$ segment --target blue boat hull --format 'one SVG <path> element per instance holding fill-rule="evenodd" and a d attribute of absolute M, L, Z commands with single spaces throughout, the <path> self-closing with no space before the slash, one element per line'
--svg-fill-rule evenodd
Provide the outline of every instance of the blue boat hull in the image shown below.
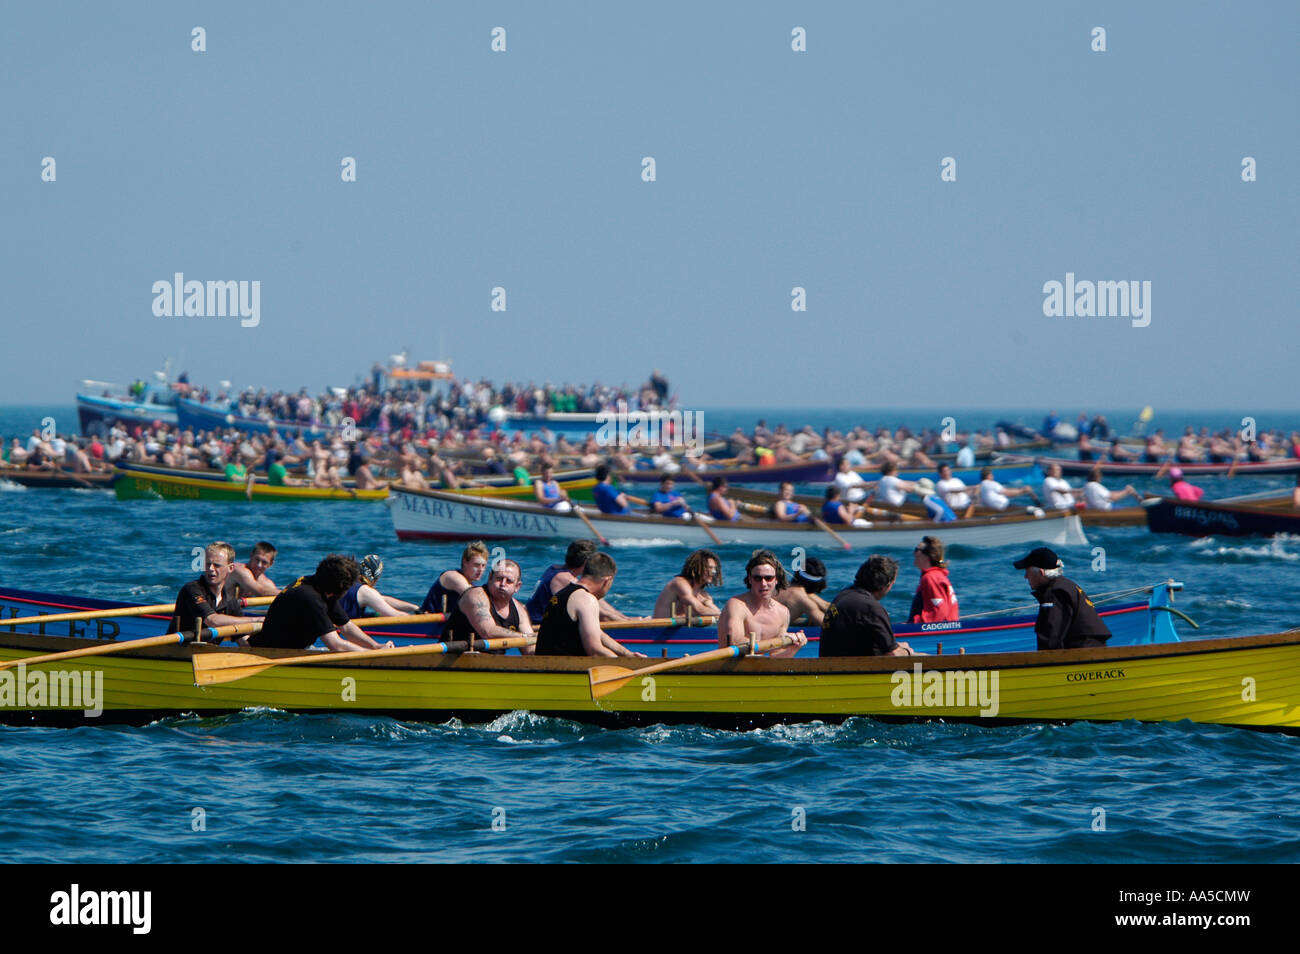
<path fill-rule="evenodd" d="M 79 426 L 82 434 L 105 433 L 115 423 L 151 425 L 155 420 L 172 426 L 178 423 L 177 409 L 166 405 L 128 401 L 123 399 L 77 394 L 76 398 Z"/>
<path fill-rule="evenodd" d="M 0 632 L 38 633 L 42 635 L 124 640 L 155 636 L 165 632 L 170 616 L 162 615 L 5 626 L 3 620 L 42 614 L 48 615 L 79 611 L 124 608 L 132 604 L 82 597 L 78 598 L 0 587 Z M 896 637 L 909 643 L 917 652 L 946 654 L 1035 651 L 1034 614 L 966 619 L 958 622 L 895 626 Z M 1149 601 L 1137 601 L 1099 609 L 1112 634 L 1109 646 L 1179 642 L 1170 614 L 1161 609 L 1171 603 L 1168 584 L 1155 585 Z M 665 627 L 609 630 L 622 643 L 649 656 L 678 656 L 717 647 L 717 629 L 701 627 Z M 374 635 L 393 639 L 398 645 L 408 645 L 440 635 L 441 623 L 418 626 L 375 629 Z M 816 627 L 799 627 L 810 638 L 810 643 L 799 655 L 816 657 L 820 630 Z"/>

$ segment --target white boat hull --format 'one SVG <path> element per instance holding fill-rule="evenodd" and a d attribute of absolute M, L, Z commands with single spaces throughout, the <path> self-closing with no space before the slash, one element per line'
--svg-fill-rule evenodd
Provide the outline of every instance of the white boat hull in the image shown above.
<path fill-rule="evenodd" d="M 399 540 L 455 541 L 509 539 L 587 539 L 593 534 L 577 514 L 554 511 L 528 502 L 467 498 L 434 491 L 422 492 L 393 488 L 387 502 Z M 1039 518 L 1018 516 L 964 520 L 956 523 L 915 522 L 883 524 L 868 528 L 834 527 L 836 533 L 853 547 L 911 549 L 923 533 L 941 534 L 946 546 L 992 547 L 1036 543 L 1058 546 L 1089 544 L 1077 514 L 1051 514 Z M 592 507 L 583 511 L 602 536 L 614 545 L 679 545 L 695 547 L 716 545 L 706 530 L 690 520 L 602 515 Z M 713 521 L 707 525 L 725 544 L 778 547 L 839 547 L 831 535 L 808 523 L 796 524 L 754 520 L 728 523 Z"/>

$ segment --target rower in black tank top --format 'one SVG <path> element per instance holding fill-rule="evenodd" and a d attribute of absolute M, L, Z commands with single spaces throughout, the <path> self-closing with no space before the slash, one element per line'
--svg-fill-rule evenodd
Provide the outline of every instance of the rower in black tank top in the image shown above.
<path fill-rule="evenodd" d="M 465 597 L 471 590 L 467 590 L 460 598 L 457 608 L 444 626 L 441 639 L 445 641 L 466 641 L 480 638 L 471 624 L 462 607 L 466 605 Z M 518 606 L 512 598 L 508 613 L 503 616 L 498 614 L 489 596 L 487 596 L 490 615 L 496 625 L 514 632 L 519 632 L 520 620 Z M 492 650 L 493 653 L 505 654 L 508 650 Z M 483 590 L 482 585 L 470 588 Z"/>
<path fill-rule="evenodd" d="M 569 599 L 578 590 L 586 590 L 577 581 L 557 592 L 548 603 L 540 625 L 535 651 L 537 655 L 566 655 L 583 656 L 587 655 L 582 643 L 577 620 L 571 618 L 568 612 Z"/>

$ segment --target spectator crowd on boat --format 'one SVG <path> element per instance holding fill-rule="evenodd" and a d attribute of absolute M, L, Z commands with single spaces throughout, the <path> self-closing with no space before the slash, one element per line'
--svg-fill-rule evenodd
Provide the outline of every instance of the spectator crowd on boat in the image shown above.
<path fill-rule="evenodd" d="M 403 430 L 422 433 L 461 431 L 489 428 L 502 411 L 541 417 L 549 413 L 594 413 L 617 408 L 620 402 L 630 411 L 667 409 L 673 402 L 667 378 L 657 370 L 638 388 L 600 384 L 505 383 L 498 386 L 484 379 L 452 378 L 445 389 L 424 390 L 414 381 L 392 376 L 377 363 L 368 382 L 347 388 L 332 388 L 314 397 L 305 386 L 296 392 L 249 388 L 236 392 L 218 391 L 215 395 L 206 388 L 195 389 L 185 379 L 172 386 L 181 394 L 201 403 L 218 405 L 241 417 L 304 427 L 340 427 L 349 419 L 359 428 L 386 433 Z"/>

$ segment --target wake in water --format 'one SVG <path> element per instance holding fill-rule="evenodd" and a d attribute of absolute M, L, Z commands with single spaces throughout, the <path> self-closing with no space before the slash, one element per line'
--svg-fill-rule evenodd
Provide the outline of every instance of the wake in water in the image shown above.
<path fill-rule="evenodd" d="M 1273 562 L 1292 563 L 1300 561 L 1300 552 L 1287 547 L 1300 543 L 1300 537 L 1289 534 L 1278 534 L 1266 541 L 1256 544 L 1225 545 L 1218 543 L 1215 537 L 1200 538 L 1192 542 L 1191 548 L 1196 558 L 1232 562 Z"/>

